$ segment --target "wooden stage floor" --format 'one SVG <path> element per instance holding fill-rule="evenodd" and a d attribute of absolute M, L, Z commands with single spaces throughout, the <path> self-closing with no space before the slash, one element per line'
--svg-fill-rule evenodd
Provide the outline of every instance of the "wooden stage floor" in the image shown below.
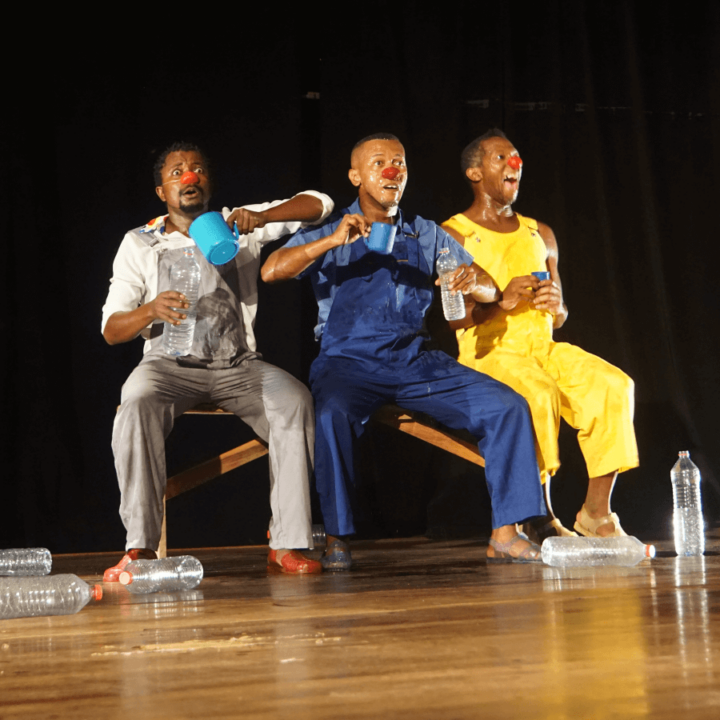
<path fill-rule="evenodd" d="M 581 719 L 644 718 L 720 719 L 720 559 L 716 542 L 705 558 L 680 560 L 670 555 L 668 544 L 660 544 L 664 556 L 632 568 L 558 570 L 543 565 L 486 566 L 482 541 L 431 541 L 421 538 L 360 543 L 353 549 L 357 567 L 350 573 L 303 577 L 265 574 L 265 547 L 188 550 L 204 563 L 206 577 L 194 592 L 133 596 L 117 585 L 104 585 L 105 597 L 73 616 L 0 621 L 0 718 L 122 718 L 126 720 L 200 718 L 289 718 L 296 720 L 387 718 L 450 720 L 465 718 Z M 53 572 L 74 572 L 92 583 L 119 554 L 55 556 Z"/>

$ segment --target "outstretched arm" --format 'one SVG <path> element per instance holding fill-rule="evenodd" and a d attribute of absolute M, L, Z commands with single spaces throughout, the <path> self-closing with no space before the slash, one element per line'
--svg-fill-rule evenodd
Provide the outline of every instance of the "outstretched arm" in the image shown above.
<path fill-rule="evenodd" d="M 262 211 L 254 211 L 247 208 L 237 208 L 225 219 L 231 230 L 236 222 L 239 234 L 249 234 L 258 228 L 262 228 L 269 223 L 294 221 L 303 222 L 313 222 L 321 218 L 324 209 L 322 201 L 314 195 L 302 193 L 285 202 L 266 209 Z"/>
<path fill-rule="evenodd" d="M 371 224 L 361 214 L 345 215 L 335 231 L 331 234 L 303 245 L 279 248 L 270 255 L 261 270 L 261 276 L 264 282 L 271 284 L 294 278 L 310 266 L 328 251 L 341 245 L 354 243 L 359 237 L 367 237 L 370 232 Z"/>
<path fill-rule="evenodd" d="M 533 301 L 533 305 L 537 309 L 551 312 L 554 317 L 553 327 L 556 329 L 561 327 L 566 321 L 568 314 L 568 310 L 563 300 L 561 281 L 558 268 L 559 255 L 557 241 L 551 228 L 543 223 L 538 223 L 538 230 L 546 245 L 548 253 L 546 262 L 552 279 L 540 282 Z"/>

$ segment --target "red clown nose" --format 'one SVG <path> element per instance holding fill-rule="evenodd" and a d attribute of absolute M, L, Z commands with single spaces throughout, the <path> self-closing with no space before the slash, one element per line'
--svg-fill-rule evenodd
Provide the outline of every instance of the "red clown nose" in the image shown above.
<path fill-rule="evenodd" d="M 518 156 L 513 156 L 509 158 L 507 163 L 512 169 L 519 170 L 523 163 L 522 159 Z"/>
<path fill-rule="evenodd" d="M 196 173 L 191 171 L 187 171 L 181 176 L 180 181 L 183 184 L 193 184 L 199 182 L 199 177 Z"/>
<path fill-rule="evenodd" d="M 381 171 L 383 177 L 391 180 L 396 178 L 400 171 L 396 167 L 390 166 Z"/>

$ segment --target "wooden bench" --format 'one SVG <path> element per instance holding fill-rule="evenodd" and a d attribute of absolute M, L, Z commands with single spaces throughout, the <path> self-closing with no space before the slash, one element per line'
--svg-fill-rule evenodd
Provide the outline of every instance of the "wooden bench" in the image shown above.
<path fill-rule="evenodd" d="M 372 417 L 373 422 L 385 425 L 410 435 L 480 466 L 484 467 L 485 463 L 475 443 L 445 428 L 432 418 L 421 413 L 414 413 L 393 405 L 384 405 Z M 166 493 L 164 502 L 174 497 L 206 483 L 223 474 L 263 456 L 268 453 L 267 443 L 256 438 L 207 461 L 197 465 L 168 479 Z M 228 412 L 214 406 L 202 405 L 184 413 L 188 415 L 209 415 L 234 416 Z M 164 512 L 161 538 L 158 553 L 158 557 L 166 557 L 167 550 L 166 513 Z"/>

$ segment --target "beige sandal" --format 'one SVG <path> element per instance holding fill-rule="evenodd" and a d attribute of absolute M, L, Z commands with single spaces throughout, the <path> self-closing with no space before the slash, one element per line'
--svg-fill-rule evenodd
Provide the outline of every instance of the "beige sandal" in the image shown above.
<path fill-rule="evenodd" d="M 596 519 L 591 518 L 583 506 L 580 512 L 580 520 L 576 521 L 574 525 L 574 529 L 583 536 L 597 538 L 626 536 L 627 534 L 622 528 L 617 514 L 614 512 L 600 518 Z M 615 525 L 615 530 L 611 533 L 607 535 L 602 535 L 597 534 L 598 528 L 611 523 Z"/>

